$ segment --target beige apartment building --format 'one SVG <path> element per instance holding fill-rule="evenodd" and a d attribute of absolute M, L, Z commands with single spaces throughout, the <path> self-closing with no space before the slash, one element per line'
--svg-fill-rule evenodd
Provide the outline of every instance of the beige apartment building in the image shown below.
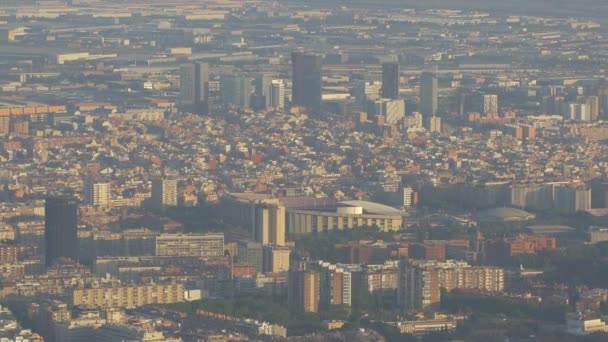
<path fill-rule="evenodd" d="M 150 285 L 130 286 L 110 287 L 88 288 L 77 288 L 72 291 L 71 302 L 72 306 L 84 305 L 105 308 L 123 308 L 130 309 L 152 304 L 167 304 L 180 302 L 184 302 L 184 288 L 183 284 L 170 284 L 168 285 Z"/>

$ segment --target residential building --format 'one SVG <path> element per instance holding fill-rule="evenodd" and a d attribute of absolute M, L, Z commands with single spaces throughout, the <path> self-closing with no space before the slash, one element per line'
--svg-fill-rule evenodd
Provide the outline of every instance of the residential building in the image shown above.
<path fill-rule="evenodd" d="M 131 309 L 152 304 L 169 304 L 173 303 L 184 302 L 184 288 L 183 284 L 176 283 L 167 285 L 149 285 L 127 286 L 104 287 L 92 288 L 76 288 L 71 291 L 70 305 L 75 306 L 84 305 L 103 308 L 120 308 Z"/>
<path fill-rule="evenodd" d="M 205 259 L 220 258 L 224 256 L 224 233 L 207 233 L 205 234 L 161 234 L 156 239 L 156 256 L 163 256 L 199 257 Z"/>
<path fill-rule="evenodd" d="M 290 271 L 288 281 L 288 305 L 290 309 L 306 312 L 314 313 L 319 311 L 320 291 L 320 281 L 319 272 L 309 271 Z"/>
<path fill-rule="evenodd" d="M 473 289 L 487 291 L 502 291 L 504 287 L 504 269 L 492 267 L 473 267 L 465 262 L 448 261 L 444 262 L 413 260 L 401 260 L 400 265 L 399 278 L 398 301 L 400 307 L 405 310 L 420 309 L 437 309 L 441 298 L 440 289 L 445 289 L 449 291 L 455 289 Z"/>
<path fill-rule="evenodd" d="M 263 247 L 263 273 L 278 273 L 285 272 L 289 271 L 290 265 L 290 257 L 291 249 L 284 247 L 280 247 L 269 245 Z"/>
<path fill-rule="evenodd" d="M 154 178 L 152 181 L 152 194 L 151 199 L 153 207 L 158 210 L 162 210 L 169 207 L 177 206 L 178 202 L 177 189 L 177 180 L 172 179 Z"/>
<path fill-rule="evenodd" d="M 104 182 L 97 182 L 92 179 L 86 179 L 84 186 L 83 196 L 84 198 L 84 202 L 89 205 L 98 207 L 105 208 L 109 207 L 110 203 L 110 198 L 111 192 L 110 183 Z"/>

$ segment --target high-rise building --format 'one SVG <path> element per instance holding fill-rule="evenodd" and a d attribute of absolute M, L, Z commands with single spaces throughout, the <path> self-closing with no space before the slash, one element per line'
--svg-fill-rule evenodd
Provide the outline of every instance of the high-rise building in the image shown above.
<path fill-rule="evenodd" d="M 259 75 L 255 80 L 255 94 L 258 95 L 267 96 L 270 85 L 272 81 L 272 79 L 269 75 L 263 74 L 265 75 Z"/>
<path fill-rule="evenodd" d="M 316 264 L 311 264 L 310 268 L 319 273 L 319 287 L 320 303 L 321 307 L 327 308 L 331 305 L 343 305 L 350 306 L 352 303 L 352 274 L 345 266 L 333 264 L 326 262 L 320 261 Z"/>
<path fill-rule="evenodd" d="M 382 83 L 378 81 L 373 82 L 369 81 L 360 80 L 353 83 L 352 94 L 357 100 L 357 104 L 366 109 L 368 100 L 373 101 L 381 98 L 381 93 Z"/>
<path fill-rule="evenodd" d="M 269 89 L 267 101 L 267 107 L 278 109 L 284 109 L 285 107 L 284 98 L 285 100 L 285 88 L 284 84 L 282 80 L 272 80 Z"/>
<path fill-rule="evenodd" d="M 296 310 L 314 313 L 319 311 L 320 291 L 320 282 L 319 273 L 312 271 L 290 271 L 288 279 L 288 305 L 291 310 Z"/>
<path fill-rule="evenodd" d="M 97 182 L 92 179 L 87 179 L 85 182 L 83 192 L 84 201 L 87 205 L 105 208 L 109 207 L 111 190 L 110 189 L 110 183 L 102 182 Z"/>
<path fill-rule="evenodd" d="M 386 62 L 382 64 L 382 98 L 397 99 L 399 96 L 399 66 L 398 62 Z"/>
<path fill-rule="evenodd" d="M 483 96 L 483 112 L 485 115 L 498 114 L 498 96 L 494 94 L 486 94 L 484 95 Z"/>
<path fill-rule="evenodd" d="M 220 82 L 221 91 L 223 103 L 240 107 L 250 107 L 250 101 L 252 93 L 251 81 L 249 78 L 229 75 L 222 75 Z"/>
<path fill-rule="evenodd" d="M 151 201 L 154 208 L 160 210 L 164 209 L 168 207 L 177 206 L 178 203 L 177 198 L 177 181 L 173 179 L 168 179 L 156 178 L 152 180 L 152 190 Z"/>
<path fill-rule="evenodd" d="M 589 104 L 571 103 L 568 108 L 569 108 L 569 117 L 571 120 L 584 121 L 591 121 L 591 113 Z"/>
<path fill-rule="evenodd" d="M 263 273 L 278 273 L 285 272 L 289 271 L 290 261 L 290 249 L 286 247 L 278 247 L 270 245 L 263 247 Z"/>
<path fill-rule="evenodd" d="M 569 213 L 573 213 L 586 210 L 591 208 L 591 197 L 592 193 L 590 188 L 569 186 L 569 185 L 554 186 L 554 208 L 563 212 Z"/>
<path fill-rule="evenodd" d="M 420 106 L 419 110 L 425 117 L 429 117 L 437 115 L 438 105 L 438 79 L 436 73 L 427 72 L 423 72 L 420 77 Z"/>
<path fill-rule="evenodd" d="M 430 119 L 430 124 L 429 129 L 430 133 L 441 133 L 442 129 L 442 124 L 441 117 L 437 116 L 432 116 Z"/>
<path fill-rule="evenodd" d="M 45 205 L 45 261 L 47 266 L 51 265 L 56 259 L 64 257 L 76 261 L 78 254 L 77 223 L 77 203 L 75 199 L 66 197 L 47 197 Z"/>
<path fill-rule="evenodd" d="M 285 212 L 285 207 L 277 204 L 260 204 L 257 208 L 256 219 L 257 221 L 255 227 L 255 240 L 265 245 L 270 244 L 278 246 L 285 246 L 285 227 L 286 219 Z"/>
<path fill-rule="evenodd" d="M 596 121 L 599 119 L 600 111 L 600 101 L 598 96 L 590 96 L 585 99 L 585 103 L 589 106 L 590 114 L 590 120 L 592 121 Z"/>
<path fill-rule="evenodd" d="M 205 259 L 220 258 L 224 256 L 224 233 L 209 233 L 207 234 L 161 234 L 156 239 L 156 256 L 198 257 Z"/>
<path fill-rule="evenodd" d="M 322 101 L 322 65 L 320 56 L 299 51 L 292 53 L 292 104 L 296 106 L 301 106 L 306 108 L 315 113 L 320 113 Z"/>
<path fill-rule="evenodd" d="M 403 187 L 402 191 L 403 197 L 403 207 L 407 208 L 411 208 L 415 205 L 414 198 L 415 193 L 413 189 L 410 187 Z"/>
<path fill-rule="evenodd" d="M 394 100 L 386 98 L 382 98 L 375 101 L 375 110 L 377 115 L 382 115 L 385 119 L 385 123 L 393 125 L 402 122 L 405 116 L 405 111 L 406 107 L 404 99 L 396 99 Z"/>
<path fill-rule="evenodd" d="M 468 263 L 449 261 L 444 262 L 413 260 L 402 260 L 400 263 L 398 297 L 399 306 L 404 310 L 423 309 L 433 309 L 439 305 L 441 297 L 440 291 L 442 288 L 450 291 L 454 289 L 472 289 L 495 292 L 504 290 L 504 270 L 496 267 L 471 267 Z"/>
<path fill-rule="evenodd" d="M 604 79 L 603 78 L 598 86 L 597 93 L 597 95 L 599 99 L 599 107 L 600 115 L 603 119 L 604 118 L 608 117 L 608 82 Z"/>
<path fill-rule="evenodd" d="M 195 113 L 199 113 L 203 114 L 207 113 L 208 108 L 207 93 L 208 95 L 209 67 L 207 63 L 191 63 L 182 66 L 180 69 L 180 104 Z"/>

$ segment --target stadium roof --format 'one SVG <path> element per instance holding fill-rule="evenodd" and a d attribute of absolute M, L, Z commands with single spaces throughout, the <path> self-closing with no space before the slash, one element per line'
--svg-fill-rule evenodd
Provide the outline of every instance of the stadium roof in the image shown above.
<path fill-rule="evenodd" d="M 362 207 L 364 211 L 372 214 L 385 215 L 401 215 L 401 211 L 395 208 L 385 205 L 378 203 L 371 202 L 365 201 L 355 200 L 353 201 L 349 201 L 339 202 L 339 205 L 343 205 L 355 207 Z"/>

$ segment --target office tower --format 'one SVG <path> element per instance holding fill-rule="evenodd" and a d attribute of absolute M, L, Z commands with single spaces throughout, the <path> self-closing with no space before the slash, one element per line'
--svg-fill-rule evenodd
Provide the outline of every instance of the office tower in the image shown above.
<path fill-rule="evenodd" d="M 289 271 L 290 261 L 290 249 L 286 247 L 280 247 L 268 245 L 263 247 L 263 273 L 276 273 L 285 272 Z"/>
<path fill-rule="evenodd" d="M 161 210 L 167 208 L 165 207 L 177 206 L 177 180 L 156 178 L 152 180 L 152 193 L 151 198 L 152 206 L 156 209 Z"/>
<path fill-rule="evenodd" d="M 292 105 L 305 107 L 311 111 L 318 114 L 321 110 L 322 94 L 321 90 L 322 86 L 322 65 L 320 56 L 299 51 L 292 53 Z"/>
<path fill-rule="evenodd" d="M 290 271 L 288 279 L 288 305 L 290 310 L 296 310 L 315 313 L 319 311 L 320 291 L 320 282 L 319 273 L 312 271 Z"/>
<path fill-rule="evenodd" d="M 399 96 L 399 66 L 398 62 L 386 62 L 382 64 L 382 97 L 390 99 L 397 99 Z"/>
<path fill-rule="evenodd" d="M 257 272 L 261 273 L 264 269 L 263 262 L 263 248 L 261 243 L 249 241 L 239 241 L 237 245 L 237 262 L 240 264 L 252 265 L 255 266 Z"/>
<path fill-rule="evenodd" d="M 45 205 L 45 257 L 46 265 L 50 266 L 56 259 L 64 257 L 76 261 L 78 253 L 77 224 L 77 203 L 75 199 L 66 197 L 47 197 Z"/>
<path fill-rule="evenodd" d="M 180 104 L 195 113 L 206 114 L 208 110 L 208 102 L 207 100 L 209 76 L 209 67 L 207 63 L 191 63 L 182 66 L 180 69 Z"/>
<path fill-rule="evenodd" d="M 156 239 L 156 256 L 198 257 L 205 259 L 220 258 L 224 256 L 224 233 L 209 233 L 207 234 L 161 234 Z"/>
<path fill-rule="evenodd" d="M 487 95 L 483 95 L 483 112 L 485 115 L 494 114 L 498 114 L 498 96 L 494 94 L 485 94 Z"/>
<path fill-rule="evenodd" d="M 285 107 L 284 103 L 285 95 L 285 88 L 284 84 L 282 80 L 272 80 L 269 89 L 267 101 L 267 107 L 278 109 L 284 109 Z"/>
<path fill-rule="evenodd" d="M 229 75 L 223 75 L 220 79 L 220 85 L 223 104 L 232 105 L 240 107 L 250 107 L 250 101 L 252 93 L 251 81 L 249 78 Z"/>
<path fill-rule="evenodd" d="M 597 96 L 590 96 L 585 99 L 585 104 L 587 104 L 589 108 L 590 112 L 590 120 L 592 121 L 596 121 L 599 119 L 600 111 L 600 104 L 599 97 Z"/>
<path fill-rule="evenodd" d="M 92 179 L 87 179 L 84 184 L 83 195 L 85 204 L 98 207 L 105 208 L 109 207 L 110 203 L 110 183 L 101 182 L 97 182 Z"/>
<path fill-rule="evenodd" d="M 266 108 L 270 107 L 270 93 L 272 78 L 268 75 L 261 75 L 255 78 L 255 95 L 259 97 L 263 97 Z"/>
<path fill-rule="evenodd" d="M 265 245 L 270 244 L 278 246 L 285 246 L 285 207 L 277 204 L 262 204 L 256 208 L 256 213 L 255 240 Z"/>
<path fill-rule="evenodd" d="M 430 120 L 430 124 L 429 129 L 430 133 L 441 133 L 442 129 L 442 124 L 441 117 L 437 116 L 433 116 Z"/>
<path fill-rule="evenodd" d="M 382 98 L 374 102 L 376 115 L 381 115 L 386 119 L 385 123 L 392 125 L 402 122 L 405 116 L 406 107 L 404 99 L 396 99 L 394 100 L 386 98 Z"/>
<path fill-rule="evenodd" d="M 427 72 L 423 72 L 420 77 L 420 111 L 425 117 L 429 117 L 437 115 L 438 103 L 438 82 L 437 75 L 433 73 Z"/>
<path fill-rule="evenodd" d="M 552 96 L 543 98 L 542 107 L 543 112 L 547 114 L 564 115 L 568 110 L 566 103 L 565 104 L 566 100 L 564 96 Z"/>

